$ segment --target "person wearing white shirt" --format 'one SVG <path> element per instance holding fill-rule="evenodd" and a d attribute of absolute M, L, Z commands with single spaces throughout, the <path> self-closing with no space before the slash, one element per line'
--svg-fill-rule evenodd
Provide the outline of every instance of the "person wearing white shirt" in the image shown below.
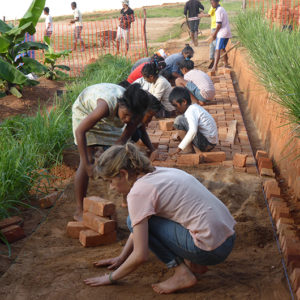
<path fill-rule="evenodd" d="M 176 154 L 189 147 L 193 144 L 195 146 L 200 149 L 200 151 L 206 152 L 210 151 L 215 147 L 218 142 L 218 133 L 217 126 L 213 118 L 203 107 L 198 104 L 192 104 L 189 92 L 186 88 L 180 87 L 175 87 L 171 93 L 169 99 L 171 103 L 181 115 L 177 116 L 174 122 L 174 128 L 185 131 L 186 133 L 180 144 L 178 146 L 177 151 L 173 154 Z"/>
<path fill-rule="evenodd" d="M 49 7 L 45 7 L 44 10 L 44 15 L 46 16 L 45 19 L 45 36 L 48 36 L 50 38 L 53 32 L 53 22 L 52 18 L 49 14 Z"/>
<path fill-rule="evenodd" d="M 214 65 L 212 69 L 212 71 L 216 71 L 220 57 L 221 50 L 225 51 L 224 62 L 225 60 L 225 67 L 229 67 L 228 62 L 228 57 L 225 49 L 230 38 L 232 37 L 229 22 L 227 13 L 224 8 L 219 5 L 219 0 L 212 0 L 211 3 L 214 8 L 216 8 L 215 14 L 216 16 L 216 21 L 217 25 L 216 30 L 213 35 L 212 37 L 215 41 L 216 38 L 216 43 L 215 58 Z"/>
<path fill-rule="evenodd" d="M 82 53 L 85 49 L 85 45 L 83 40 L 81 36 L 82 29 L 83 27 L 82 20 L 82 16 L 80 11 L 78 10 L 76 2 L 72 2 L 71 5 L 71 7 L 73 11 L 74 19 L 70 21 L 70 24 L 75 24 L 74 35 L 74 39 L 73 50 L 76 50 L 77 48 L 77 42 L 78 38 L 80 41 L 81 49 Z"/>

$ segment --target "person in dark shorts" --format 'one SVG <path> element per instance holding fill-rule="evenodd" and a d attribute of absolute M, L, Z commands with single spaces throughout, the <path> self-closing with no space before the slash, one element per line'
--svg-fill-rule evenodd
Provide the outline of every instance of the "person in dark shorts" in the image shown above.
<path fill-rule="evenodd" d="M 200 20 L 198 16 L 200 12 L 200 10 L 204 10 L 204 7 L 200 1 L 196 0 L 191 0 L 187 1 L 184 7 L 184 14 L 187 18 L 190 31 L 191 38 L 195 47 L 196 46 L 198 45 L 198 29 Z"/>

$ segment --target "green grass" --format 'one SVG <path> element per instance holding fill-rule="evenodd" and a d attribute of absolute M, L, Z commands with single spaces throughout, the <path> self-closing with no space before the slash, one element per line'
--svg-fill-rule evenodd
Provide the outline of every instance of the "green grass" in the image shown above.
<path fill-rule="evenodd" d="M 162 43 L 167 41 L 173 39 L 179 38 L 182 33 L 181 26 L 180 22 L 179 24 L 175 24 L 170 28 L 168 33 L 161 36 L 154 41 L 155 42 L 159 43 L 160 42 Z"/>
<path fill-rule="evenodd" d="M 127 77 L 131 67 L 131 63 L 125 59 L 106 55 L 93 64 L 88 66 L 80 78 L 77 78 L 68 85 L 66 94 L 56 100 L 56 104 L 50 112 L 45 109 L 40 110 L 34 117 L 24 117 L 20 116 L 5 120 L 0 126 L 0 219 L 16 213 L 20 205 L 29 205 L 29 191 L 41 180 L 41 176 L 45 176 L 41 170 L 50 167 L 61 162 L 63 149 L 73 142 L 72 136 L 71 107 L 73 103 L 84 88 L 93 84 L 104 82 L 117 83 L 123 80 Z"/>
<path fill-rule="evenodd" d="M 263 84 L 270 93 L 275 96 L 272 99 L 284 107 L 286 112 L 282 117 L 286 119 L 286 125 L 291 125 L 292 130 L 290 131 L 291 138 L 300 138 L 300 82 L 299 78 L 300 70 L 300 54 L 299 50 L 300 36 L 298 31 L 294 31 L 290 33 L 276 26 L 271 27 L 270 23 L 261 16 L 259 12 L 251 11 L 246 13 L 242 13 L 237 17 L 236 28 L 239 39 L 248 50 L 254 64 L 256 73 Z"/>

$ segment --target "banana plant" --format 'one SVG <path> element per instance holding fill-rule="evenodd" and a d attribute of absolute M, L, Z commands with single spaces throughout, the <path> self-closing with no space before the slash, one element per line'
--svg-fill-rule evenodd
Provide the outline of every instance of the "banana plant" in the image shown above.
<path fill-rule="evenodd" d="M 43 74 L 46 70 L 45 66 L 44 66 L 35 60 L 29 57 L 27 53 L 30 50 L 45 50 L 49 48 L 46 44 L 38 42 L 26 41 L 24 43 L 24 38 L 26 33 L 33 35 L 36 31 L 35 27 L 43 10 L 46 0 L 33 0 L 29 8 L 17 26 L 8 25 L 0 19 L 0 97 L 10 93 L 20 97 L 22 96 L 20 92 L 23 86 L 33 86 L 38 84 L 39 82 L 26 77 L 28 73 Z"/>
<path fill-rule="evenodd" d="M 49 36 L 44 36 L 44 41 L 46 45 L 47 43 L 48 49 L 45 53 L 45 58 L 44 62 L 45 66 L 47 66 L 48 69 L 45 75 L 45 77 L 52 80 L 61 78 L 62 79 L 66 78 L 68 75 L 65 73 L 60 70 L 69 71 L 70 69 L 68 66 L 64 65 L 56 64 L 57 60 L 58 59 L 62 57 L 66 57 L 73 51 L 69 50 L 65 50 L 57 52 L 56 53 L 51 45 Z"/>

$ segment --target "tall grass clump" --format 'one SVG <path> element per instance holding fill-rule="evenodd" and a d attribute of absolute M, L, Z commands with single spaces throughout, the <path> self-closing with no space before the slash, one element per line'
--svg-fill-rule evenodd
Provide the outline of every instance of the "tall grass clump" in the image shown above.
<path fill-rule="evenodd" d="M 300 53 L 299 49 L 300 41 L 300 35 L 298 31 L 288 32 L 274 25 L 272 27 L 268 20 L 263 18 L 259 12 L 251 11 L 239 14 L 236 20 L 236 29 L 240 40 L 244 46 L 248 49 L 255 66 L 255 71 L 263 84 L 269 92 L 273 95 L 272 99 L 277 102 L 285 108 L 285 112 L 282 117 L 286 120 L 286 125 L 291 125 L 291 139 L 300 138 L 300 82 L 299 78 L 300 70 Z"/>
<path fill-rule="evenodd" d="M 29 202 L 27 201 L 29 193 L 37 184 L 41 179 L 41 176 L 48 176 L 40 170 L 50 168 L 55 164 L 61 162 L 63 150 L 72 142 L 72 119 L 71 108 L 73 103 L 79 94 L 84 88 L 93 84 L 104 82 L 117 83 L 125 79 L 128 75 L 132 64 L 128 60 L 107 55 L 98 59 L 96 63 L 88 66 L 82 76 L 74 80 L 67 88 L 67 92 L 61 98 L 57 98 L 53 107 L 49 112 L 46 108 L 42 108 L 32 117 L 27 117 L 19 116 L 8 119 L 0 124 L 0 220 L 12 214 L 22 205 L 27 206 Z"/>

